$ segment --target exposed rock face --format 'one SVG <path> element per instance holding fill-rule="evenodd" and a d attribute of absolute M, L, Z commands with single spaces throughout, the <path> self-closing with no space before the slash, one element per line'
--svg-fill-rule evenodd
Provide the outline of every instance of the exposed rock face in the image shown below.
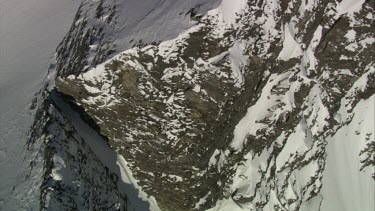
<path fill-rule="evenodd" d="M 374 1 L 351 2 L 330 0 L 288 1 L 263 0 L 255 1 L 239 0 L 234 7 L 229 0 L 223 0 L 219 7 L 201 15 L 193 9 L 188 13 L 194 25 L 174 39 L 135 46 L 90 69 L 89 67 L 105 60 L 111 51 L 107 41 L 100 41 L 93 60 L 88 63 L 89 53 L 87 46 L 94 43 L 87 37 L 100 37 L 102 33 L 115 33 L 109 30 L 93 28 L 83 34 L 84 25 L 74 26 L 69 34 L 82 34 L 72 39 L 67 36 L 57 54 L 57 69 L 56 90 L 66 95 L 65 99 L 83 111 L 82 115 L 106 138 L 111 148 L 124 157 L 143 191 L 156 198 L 160 210 L 202 210 L 213 208 L 220 210 L 238 209 L 251 210 L 319 210 L 324 196 L 320 193 L 326 161 L 327 138 L 332 137 L 342 128 L 350 124 L 355 114 L 352 110 L 361 102 L 373 101 L 375 91 Z M 361 165 L 360 171 L 374 176 L 374 128 L 366 127 L 357 138 L 361 151 L 358 155 Z M 99 26 L 109 27 L 120 24 L 109 17 L 119 15 L 111 2 L 107 2 L 107 7 L 98 2 L 96 18 L 103 17 L 102 11 L 111 14 Z M 114 189 L 119 205 L 123 204 L 126 198 Z M 67 136 L 74 143 L 80 143 L 78 138 Z M 59 125 L 62 133 L 72 130 L 64 129 L 64 123 Z M 103 177 L 108 177 L 108 173 L 102 172 Z M 82 49 L 79 43 L 86 43 Z"/>
<path fill-rule="evenodd" d="M 36 121 L 32 129 L 33 132 L 28 143 L 29 148 L 33 148 L 34 144 L 37 142 L 43 143 L 38 151 L 44 153 L 39 155 L 45 160 L 43 168 L 43 182 L 40 187 L 41 191 L 40 206 L 41 210 L 127 210 L 127 196 L 123 190 L 119 190 L 118 183 L 119 177 L 113 172 L 98 159 L 95 154 L 85 142 L 66 117 L 64 117 L 54 103 L 50 98 L 46 98 L 40 106 L 36 117 Z"/>
<path fill-rule="evenodd" d="M 31 129 L 32 132 L 28 141 L 28 149 L 33 152 L 32 156 L 36 158 L 30 165 L 31 168 L 28 177 L 42 175 L 42 182 L 40 185 L 40 210 L 132 210 L 136 209 L 143 210 L 155 210 L 144 195 L 134 183 L 134 179 L 124 163 L 110 147 L 100 134 L 96 132 L 93 125 L 89 125 L 81 119 L 80 114 L 75 111 L 71 106 L 64 102 L 65 96 L 52 90 L 49 92 L 43 92 L 39 101 L 43 103 L 38 106 L 35 123 Z M 45 160 L 42 168 L 35 166 L 40 164 L 37 159 Z"/>

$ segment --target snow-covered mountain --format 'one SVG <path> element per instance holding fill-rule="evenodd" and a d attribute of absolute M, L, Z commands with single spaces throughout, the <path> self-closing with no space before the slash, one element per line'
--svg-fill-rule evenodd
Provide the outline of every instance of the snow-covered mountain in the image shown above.
<path fill-rule="evenodd" d="M 36 115 L 27 144 L 28 150 L 42 159 L 31 162 L 30 175 L 42 177 L 40 208 L 47 210 L 310 210 L 373 210 L 375 194 L 375 142 L 374 137 L 375 75 L 374 1 L 356 0 L 298 1 L 258 0 L 186 1 L 182 0 L 114 1 L 98 1 L 86 0 L 79 9 L 70 30 L 59 46 L 49 70 L 50 79 L 35 99 Z"/>

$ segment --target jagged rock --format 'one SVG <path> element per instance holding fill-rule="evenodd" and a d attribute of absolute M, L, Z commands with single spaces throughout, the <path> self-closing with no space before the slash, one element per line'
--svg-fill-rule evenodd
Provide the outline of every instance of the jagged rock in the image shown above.
<path fill-rule="evenodd" d="M 194 7 L 181 14 L 191 20 L 190 27 L 176 38 L 172 39 L 164 33 L 154 40 L 138 37 L 138 44 L 128 49 L 130 43 L 134 43 L 134 33 L 122 34 L 115 30 L 123 23 L 121 18 L 122 2 L 95 2 L 81 7 L 71 30 L 60 46 L 57 53 L 57 77 L 54 92 L 60 92 L 63 99 L 74 107 L 88 123 L 105 137 L 110 147 L 125 158 L 140 187 L 150 196 L 154 196 L 161 210 L 280 210 L 319 210 L 321 205 L 325 207 L 324 179 L 333 175 L 324 175 L 331 149 L 329 141 L 341 136 L 343 128 L 352 128 L 352 119 L 356 123 L 362 120 L 354 117 L 363 114 L 357 108 L 371 109 L 366 105 L 374 101 L 375 85 L 373 24 L 374 1 L 361 1 L 352 5 L 347 0 L 340 2 L 333 0 L 285 1 L 263 0 L 253 1 L 239 0 L 235 5 L 229 0 L 223 0 L 217 8 L 203 12 Z M 363 130 L 357 130 L 359 150 L 356 155 L 361 165 L 357 173 L 374 176 L 374 130 L 364 126 Z M 113 36 L 121 36 L 122 42 L 120 49 L 127 49 L 122 52 L 101 47 L 117 44 Z M 115 56 L 106 61 L 115 51 Z M 374 179 L 365 182 L 374 184 Z M 91 45 L 102 46 L 94 49 Z"/>

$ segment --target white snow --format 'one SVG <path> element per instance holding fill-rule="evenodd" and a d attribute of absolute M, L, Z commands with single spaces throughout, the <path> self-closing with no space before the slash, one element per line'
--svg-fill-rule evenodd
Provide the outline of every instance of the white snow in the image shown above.
<path fill-rule="evenodd" d="M 372 20 L 373 19 L 373 15 L 370 11 L 366 16 L 366 18 Z"/>
<path fill-rule="evenodd" d="M 152 196 L 147 196 L 147 194 L 141 190 L 141 187 L 137 184 L 137 180 L 133 177 L 131 170 L 129 168 L 128 164 L 124 158 L 121 155 L 117 154 L 117 160 L 116 164 L 120 167 L 121 174 L 121 178 L 125 183 L 130 184 L 140 191 L 139 194 L 139 195 L 144 201 L 148 201 L 150 206 L 149 209 L 151 211 L 158 211 L 160 210 L 154 197 Z M 134 203 L 134 202 L 135 201 L 131 202 Z"/>
<path fill-rule="evenodd" d="M 35 180 L 22 184 L 24 173 L 22 168 L 12 169 L 20 163 L 24 166 L 21 156 L 16 156 L 23 147 L 24 133 L 30 121 L 24 110 L 32 94 L 44 83 L 41 79 L 46 66 L 43 62 L 61 38 L 63 30 L 68 24 L 57 24 L 64 15 L 72 18 L 76 5 L 67 0 L 60 0 L 49 3 L 45 0 L 31 0 L 26 4 L 18 0 L 8 2 L 2 1 L 0 7 L 6 14 L 0 13 L 1 27 L 7 22 L 6 30 L 1 30 L 0 57 L 0 109 L 1 113 L 0 136 L 0 181 L 0 208 L 13 209 L 37 208 L 36 201 L 38 188 L 33 187 Z M 361 157 L 359 153 L 364 147 L 364 136 L 371 133 L 370 140 L 374 140 L 374 119 L 367 116 L 374 116 L 374 95 L 369 99 L 361 102 L 355 107 L 353 121 L 339 130 L 337 134 L 328 139 L 327 162 L 323 183 L 322 196 L 311 203 L 318 204 L 323 197 L 322 210 L 332 210 L 339 207 L 343 210 L 374 210 L 374 193 L 369 189 L 374 186 L 369 167 L 363 173 L 359 171 Z M 140 36 L 149 42 L 159 39 L 178 37 L 161 44 L 156 54 L 171 58 L 176 57 L 177 40 L 189 33 L 199 29 L 199 25 L 192 27 L 188 17 L 183 12 L 201 3 L 206 7 L 215 1 L 206 4 L 203 0 L 186 1 L 182 0 L 172 2 L 147 0 L 142 2 L 138 1 L 120 1 L 120 7 L 126 15 L 119 18 L 134 18 L 125 21 L 116 38 L 121 49 L 128 45 L 127 41 Z M 131 205 L 130 209 L 142 209 L 159 210 L 155 199 L 143 192 L 132 175 L 127 162 L 108 147 L 98 134 L 86 125 L 75 112 L 71 111 L 67 105 L 55 98 L 63 111 L 67 115 L 86 142 L 102 162 L 121 177 L 119 184 L 128 195 Z M 258 121 L 267 118 L 274 120 L 294 106 L 294 91 L 298 88 L 296 84 L 291 84 L 289 92 L 282 97 L 271 94 L 271 89 L 277 85 L 288 84 L 290 72 L 272 75 L 255 105 L 251 106 L 244 117 L 235 128 L 231 147 L 238 151 L 242 149 L 248 135 L 257 135 L 257 131 L 268 126 Z M 290 154 L 300 155 L 311 149 L 315 150 L 312 136 L 323 131 L 328 113 L 322 102 L 325 91 L 317 84 L 312 89 L 305 104 L 308 108 L 309 119 L 300 122 L 275 161 L 278 169 L 290 158 Z M 266 170 L 265 162 L 271 153 L 265 149 L 258 157 L 249 152 L 245 158 L 244 165 L 238 168 L 231 188 L 246 196 L 251 196 L 262 171 Z M 277 59 L 286 61 L 303 55 L 303 64 L 313 70 L 317 62 L 314 53 L 322 34 L 322 25 L 317 28 L 308 49 L 304 52 L 295 37 L 293 22 L 284 24 L 284 36 L 283 47 Z M 208 64 L 213 64 L 228 55 L 237 87 L 242 86 L 244 80 L 241 68 L 248 63 L 248 57 L 243 55 L 246 44 L 236 41 L 230 50 L 208 60 Z M 225 26 L 236 25 L 235 15 L 246 7 L 246 0 L 223 0 L 218 8 L 209 13 L 219 15 Z M 286 194 L 287 198 L 294 199 L 312 174 L 317 170 L 317 163 L 304 167 L 290 177 L 297 183 L 288 183 Z M 262 22 L 266 36 L 275 37 L 273 14 L 278 1 L 266 1 L 267 17 L 261 17 L 257 21 Z M 105 80 L 105 63 L 79 76 L 83 79 L 98 82 Z M 340 4 L 340 14 L 358 12 L 365 0 L 343 0 Z M 231 199 L 219 201 L 217 207 L 210 210 L 243 210 L 251 207 L 241 207 Z M 216 150 L 210 160 L 209 165 L 218 167 L 218 172 L 226 160 L 228 152 Z M 365 46 L 373 44 L 375 38 L 366 38 L 356 43 L 349 44 L 347 48 L 354 51 L 360 45 Z M 54 156 L 54 161 L 57 165 L 52 174 L 56 180 L 61 180 L 60 167 L 64 167 L 64 161 Z M 164 70 L 163 81 L 176 74 L 184 74 L 188 77 L 190 72 L 181 72 L 177 68 Z M 311 11 L 317 1 L 309 0 L 303 2 L 299 8 L 300 12 Z M 350 89 L 349 94 L 365 88 L 368 74 L 361 77 L 356 83 L 356 90 Z M 337 119 L 348 116 L 347 112 L 351 101 L 347 100 L 341 103 L 349 106 L 344 108 L 336 115 Z M 285 110 L 279 109 L 270 114 L 269 109 L 273 108 L 280 101 L 285 102 Z M 270 204 L 281 204 L 274 190 L 271 190 Z M 345 35 L 350 42 L 355 42 L 356 34 L 353 30 Z M 102 92 L 99 89 L 85 85 L 86 90 L 94 94 Z M 178 96 L 172 95 L 166 101 L 172 106 L 179 106 L 173 103 Z M 210 192 L 195 205 L 198 209 L 207 199 Z M 182 177 L 172 174 L 167 176 L 177 181 L 183 181 Z M 206 92 L 196 83 L 192 91 L 199 92 Z M 27 193 L 34 198 L 25 200 L 24 189 L 31 190 Z M 172 139 L 177 138 L 171 130 L 166 133 Z M 338 74 L 351 74 L 350 70 L 341 70 Z M 155 49 L 149 48 L 146 53 L 153 54 Z M 15 192 L 10 191 L 13 185 L 18 185 Z M 207 64 L 204 60 L 199 60 L 195 63 Z M 51 8 L 46 8 L 49 4 L 57 4 Z M 182 11 L 182 16 L 175 14 Z M 365 16 L 372 19 L 372 14 Z M 136 63 L 128 65 L 137 67 Z M 264 209 L 273 210 L 270 206 Z M 39 43 L 47 43 L 41 47 Z M 27 13 L 33 10 L 35 14 Z M 36 64 L 31 61 L 41 61 Z M 130 50 L 125 53 L 136 52 Z M 163 8 L 158 11 L 156 7 Z M 28 14 L 33 16 L 30 20 Z M 90 46 L 94 49 L 98 46 Z"/>
<path fill-rule="evenodd" d="M 356 32 L 352 29 L 350 30 L 349 30 L 345 36 L 348 40 L 350 42 L 354 41 L 356 37 Z"/>
<path fill-rule="evenodd" d="M 205 196 L 198 201 L 198 203 L 196 203 L 194 209 L 199 209 L 201 205 L 202 205 L 206 202 L 208 197 L 211 193 L 212 192 L 208 192 Z"/>
<path fill-rule="evenodd" d="M 244 78 L 242 73 L 241 71 L 246 64 L 247 66 L 248 60 L 248 56 L 244 55 L 244 52 L 246 47 L 244 43 L 239 43 L 241 42 L 236 41 L 233 46 L 233 47 L 230 48 L 229 52 L 229 56 L 231 63 L 231 68 L 233 72 L 233 75 L 236 81 L 235 86 L 240 87 L 242 86 L 244 82 Z"/>
<path fill-rule="evenodd" d="M 311 71 L 315 70 L 315 66 L 317 65 L 317 60 L 314 54 L 315 51 L 317 47 L 320 42 L 322 35 L 322 28 L 324 28 L 320 25 L 319 25 L 314 33 L 314 35 L 307 49 L 304 53 L 304 57 L 302 59 L 302 64 L 305 65 L 300 68 L 305 69 L 305 66 L 308 66 L 308 68 L 306 71 Z M 307 64 L 308 62 L 308 65 Z"/>
<path fill-rule="evenodd" d="M 57 156 L 54 156 L 53 159 L 54 167 L 52 171 L 52 175 L 55 180 L 58 181 L 62 180 L 62 177 L 60 173 L 61 169 L 65 168 L 66 167 L 63 159 Z"/>
<path fill-rule="evenodd" d="M 212 208 L 207 210 L 208 211 L 228 211 L 244 211 L 245 209 L 245 208 L 240 206 L 230 198 L 231 199 L 226 200 L 222 200 L 218 202 L 216 206 Z"/>
<path fill-rule="evenodd" d="M 320 2 L 316 0 L 309 0 L 305 1 L 302 1 L 300 6 L 299 11 L 302 17 L 303 15 L 304 17 L 305 12 L 307 11 L 311 11 L 315 8 L 314 7 Z M 289 2 L 292 3 L 292 1 Z"/>
<path fill-rule="evenodd" d="M 252 135 L 256 136 L 257 131 L 263 128 L 267 127 L 267 125 L 263 123 L 257 121 L 266 117 L 269 113 L 268 109 L 269 109 L 277 103 L 280 97 L 271 95 L 271 89 L 281 81 L 286 82 L 291 73 L 292 72 L 287 72 L 279 75 L 275 74 L 271 75 L 265 87 L 263 88 L 262 93 L 256 104 L 248 108 L 246 115 L 241 120 L 236 126 L 234 132 L 234 137 L 230 145 L 230 146 L 236 150 L 241 150 L 246 142 L 247 135 Z M 290 105 L 292 103 L 286 97 L 286 105 Z M 281 114 L 275 112 L 274 116 L 278 116 Z"/>
<path fill-rule="evenodd" d="M 193 90 L 195 92 L 199 93 L 201 90 L 201 86 L 199 84 L 195 84 Z"/>
<path fill-rule="evenodd" d="M 85 84 L 84 85 L 85 89 L 89 92 L 93 94 L 101 93 L 102 92 L 98 89 L 94 87 L 89 86 Z"/>
<path fill-rule="evenodd" d="M 209 166 L 215 165 L 217 162 L 216 156 L 220 155 L 221 153 L 221 151 L 217 149 L 216 149 L 211 157 L 209 161 Z"/>
<path fill-rule="evenodd" d="M 323 201 L 321 207 L 321 211 L 342 210 L 352 210 L 371 211 L 375 209 L 375 190 L 374 192 L 375 182 L 371 177 L 375 170 L 371 167 L 364 170 L 360 171 L 361 166 L 359 153 L 363 149 L 366 138 L 366 134 L 371 134 L 369 141 L 374 141 L 375 128 L 374 117 L 375 94 L 370 98 L 359 102 L 352 112 L 355 114 L 350 124 L 343 127 L 333 136 L 327 139 L 328 144 L 327 149 L 327 157 L 325 169 L 323 176 L 323 187 L 321 193 L 323 197 Z M 345 112 L 339 114 L 346 116 Z"/>
<path fill-rule="evenodd" d="M 342 14 L 347 13 L 352 14 L 352 13 L 360 11 L 365 0 L 344 0 L 339 3 L 338 11 L 339 9 L 339 14 Z"/>
<path fill-rule="evenodd" d="M 278 59 L 282 60 L 287 61 L 292 58 L 298 57 L 302 55 L 304 53 L 303 52 L 300 46 L 294 37 L 293 27 L 289 24 L 285 24 L 284 29 L 284 37 L 283 48 L 278 57 Z"/>
<path fill-rule="evenodd" d="M 125 1 L 117 1 L 117 10 L 120 14 L 118 21 L 122 25 L 116 29 L 115 40 L 118 50 L 123 51 L 132 47 L 130 40 L 136 41 L 141 39 L 145 43 L 149 43 L 153 41 L 159 41 L 172 39 L 178 36 L 183 31 L 193 26 L 196 23 L 190 19 L 190 15 L 187 14 L 190 9 L 195 8 L 197 13 L 204 14 L 209 10 L 218 7 L 221 1 L 216 0 L 188 0 L 190 1 L 183 0 L 165 1 L 145 0 L 141 1 L 137 0 L 129 0 Z"/>
<path fill-rule="evenodd" d="M 279 169 L 284 166 L 286 162 L 287 162 L 294 157 L 299 155 L 300 156 L 307 152 L 306 151 L 310 150 L 313 145 L 313 138 L 311 133 L 307 127 L 306 122 L 302 120 L 297 126 L 294 133 L 289 136 L 287 141 L 284 147 L 281 152 L 278 156 L 276 162 L 277 169 Z M 293 156 L 290 155 L 293 154 Z"/>
<path fill-rule="evenodd" d="M 222 0 L 221 4 L 218 9 L 221 11 L 223 21 L 228 24 L 235 24 L 236 19 L 236 15 L 246 8 L 247 0 Z"/>
<path fill-rule="evenodd" d="M 169 174 L 168 177 L 177 182 L 182 182 L 183 180 L 183 178 L 182 177 L 177 175 Z"/>
<path fill-rule="evenodd" d="M 84 73 L 79 75 L 78 78 L 81 79 L 93 82 L 103 82 L 101 81 L 105 80 L 105 72 L 106 74 L 105 65 L 108 63 L 103 63 L 99 65 L 98 65 L 94 68 Z M 115 56 L 115 58 L 118 58 L 118 56 Z"/>
<path fill-rule="evenodd" d="M 0 210 L 39 210 L 39 186 L 42 172 L 39 165 L 34 167 L 35 175 L 31 175 L 29 179 L 24 180 L 30 169 L 30 161 L 42 162 L 39 157 L 32 157 L 25 147 L 28 131 L 33 118 L 28 110 L 34 94 L 44 85 L 50 58 L 58 44 L 68 30 L 81 1 L 77 0 L 0 0 L 0 124 Z"/>
<path fill-rule="evenodd" d="M 366 38 L 358 42 L 363 46 L 361 47 L 365 47 L 363 48 L 367 47 L 369 45 L 371 45 L 375 43 L 375 38 L 373 37 L 366 37 Z"/>

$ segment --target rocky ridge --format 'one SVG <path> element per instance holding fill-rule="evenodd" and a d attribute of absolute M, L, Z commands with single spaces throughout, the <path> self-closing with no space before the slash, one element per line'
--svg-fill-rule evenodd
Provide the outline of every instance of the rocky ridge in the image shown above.
<path fill-rule="evenodd" d="M 211 208 L 218 210 L 238 209 L 257 210 L 319 210 L 324 197 L 321 192 L 326 160 L 327 138 L 332 137 L 342 128 L 351 124 L 357 104 L 374 98 L 374 32 L 374 1 L 362 1 L 358 3 L 314 0 L 281 2 L 270 0 L 248 1 L 242 0 L 235 6 L 225 0 L 217 8 L 201 14 L 194 8 L 188 14 L 193 25 L 174 39 L 135 46 L 92 68 L 83 68 L 80 57 L 65 54 L 70 47 L 57 53 L 57 64 L 67 60 L 68 66 L 57 65 L 56 90 L 61 93 L 62 99 L 80 109 L 82 117 L 106 138 L 111 148 L 124 157 L 143 191 L 155 198 L 161 210 L 205 210 Z M 374 130 L 369 127 L 357 134 L 361 151 L 359 155 L 361 164 L 359 171 L 368 172 L 374 177 Z M 90 64 L 101 63 L 109 54 L 99 49 L 97 55 L 107 55 Z M 76 36 L 74 43 L 81 42 L 85 36 Z M 81 30 L 73 27 L 69 35 Z M 76 63 L 72 61 L 60 58 L 74 58 Z"/>

